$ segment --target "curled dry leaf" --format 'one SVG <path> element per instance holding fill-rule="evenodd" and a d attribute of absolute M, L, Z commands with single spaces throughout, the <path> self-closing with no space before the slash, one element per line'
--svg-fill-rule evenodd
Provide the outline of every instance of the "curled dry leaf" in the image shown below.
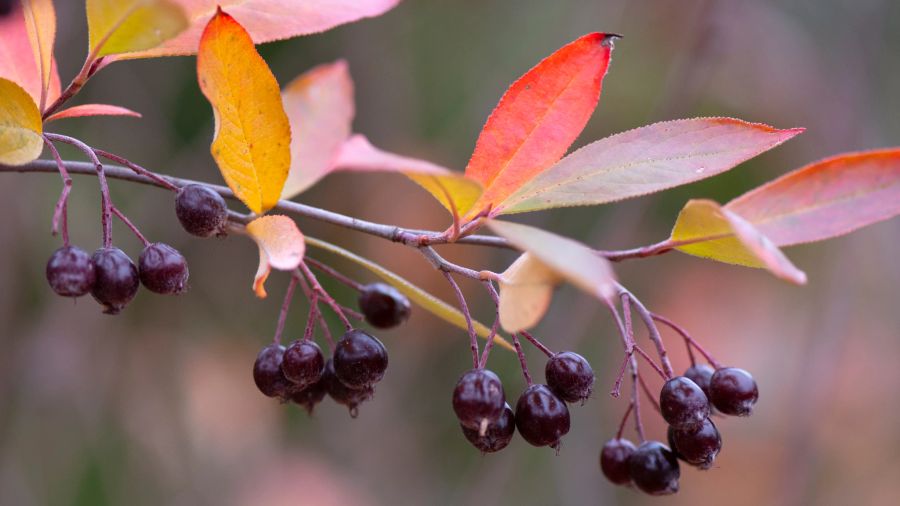
<path fill-rule="evenodd" d="M 99 57 L 152 49 L 182 32 L 188 25 L 188 20 L 183 9 L 178 3 L 171 0 L 87 0 L 86 7 L 88 21 L 90 53 L 95 57 Z"/>
<path fill-rule="evenodd" d="M 42 128 L 41 116 L 36 104 L 32 98 L 21 86 L 7 79 L 0 78 L 0 163 L 10 165 L 21 165 L 29 162 L 39 157 L 43 149 Z"/>
<path fill-rule="evenodd" d="M 512 333 L 528 329 L 537 324 L 549 308 L 555 288 L 562 279 L 557 273 L 531 254 L 527 252 L 521 255 L 501 274 L 499 311 L 501 327 L 506 331 Z"/>
<path fill-rule="evenodd" d="M 211 152 L 226 182 L 238 198 L 252 211 L 259 214 L 271 209 L 279 200 L 290 166 L 290 149 L 291 133 L 289 123 L 283 107 L 278 83 L 246 32 L 230 15 L 220 11 L 209 22 L 201 40 L 197 60 L 198 78 L 201 90 L 213 107 L 215 119 L 215 137 L 211 146 Z"/>
<path fill-rule="evenodd" d="M 679 214 L 671 235 L 671 241 L 682 244 L 675 247 L 680 251 L 696 256 L 733 264 L 767 269 L 778 277 L 799 284 L 805 284 L 806 276 L 804 272 L 795 267 L 774 243 L 749 222 L 742 217 L 710 200 L 690 200 Z"/>
<path fill-rule="evenodd" d="M 286 216 L 280 215 L 270 215 L 255 219 L 246 226 L 247 232 L 259 246 L 260 261 L 253 285 L 253 289 L 259 298 L 267 297 L 264 284 L 272 269 L 284 271 L 291 271 L 298 268 L 303 259 L 305 252 L 305 238 L 293 220 Z"/>

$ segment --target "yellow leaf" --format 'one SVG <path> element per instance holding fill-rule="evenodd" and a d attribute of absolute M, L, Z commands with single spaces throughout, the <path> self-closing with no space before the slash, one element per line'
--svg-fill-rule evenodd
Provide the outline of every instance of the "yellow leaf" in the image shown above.
<path fill-rule="evenodd" d="M 792 264 L 782 252 L 750 223 L 735 213 L 710 200 L 690 200 L 680 212 L 672 232 L 670 240 L 681 244 L 675 248 L 688 254 L 727 263 L 767 269 L 780 278 L 799 284 L 806 283 L 806 275 Z"/>
<path fill-rule="evenodd" d="M 526 252 L 521 255 L 501 276 L 500 287 L 500 323 L 504 330 L 513 333 L 529 329 L 538 323 L 549 307 L 555 287 L 561 280 L 560 276 L 531 254 Z"/>
<path fill-rule="evenodd" d="M 22 87 L 7 79 L 0 78 L 0 163 L 10 165 L 22 165 L 39 157 L 43 148 L 41 115 L 33 99 Z"/>
<path fill-rule="evenodd" d="M 258 53 L 246 31 L 229 14 L 219 11 L 208 24 L 201 39 L 197 60 L 198 78 L 201 90 L 212 105 L 215 118 L 215 137 L 212 143 L 211 152 L 226 182 L 238 198 L 255 213 L 262 213 L 271 208 L 278 202 L 290 168 L 290 151 L 291 133 L 288 119 L 283 106 L 278 84 L 266 63 Z"/>
<path fill-rule="evenodd" d="M 53 74 L 53 49 L 56 31 L 56 15 L 52 0 L 25 0 L 22 5 L 26 23 L 26 29 L 33 49 L 35 60 L 41 76 L 41 82 L 40 109 L 42 109 L 48 98 L 48 92 Z"/>
<path fill-rule="evenodd" d="M 254 239 L 259 247 L 260 261 L 253 288 L 259 298 L 267 297 L 264 284 L 271 270 L 292 271 L 298 267 L 303 259 L 305 251 L 305 239 L 293 220 L 286 216 L 280 215 L 271 215 L 258 218 L 247 224 L 246 229 L 250 237 Z"/>
<path fill-rule="evenodd" d="M 169 0 L 87 0 L 86 7 L 89 29 L 89 42 L 90 52 L 96 57 L 151 49 L 182 32 L 188 25 L 188 20 L 184 11 L 178 4 Z"/>
<path fill-rule="evenodd" d="M 404 294 L 419 306 L 451 324 L 466 331 L 467 325 L 464 315 L 460 311 L 393 272 L 371 261 L 345 249 L 324 241 L 307 236 L 306 242 L 311 246 L 325 250 L 351 261 L 369 270 Z M 490 335 L 490 329 L 480 322 L 473 320 L 473 325 L 477 334 L 484 339 Z M 501 336 L 497 335 L 494 340 L 495 344 L 499 345 L 511 351 L 514 350 L 513 346 Z"/>

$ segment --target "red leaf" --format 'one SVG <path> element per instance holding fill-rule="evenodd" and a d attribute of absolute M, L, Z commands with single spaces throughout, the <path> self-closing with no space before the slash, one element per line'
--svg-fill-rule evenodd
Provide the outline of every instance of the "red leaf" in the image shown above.
<path fill-rule="evenodd" d="M 11 12 L 0 19 L 0 76 L 14 82 L 26 90 L 34 100 L 36 104 L 40 104 L 45 77 L 38 63 L 45 60 L 39 51 L 46 48 L 35 49 L 32 44 L 26 24 L 26 17 L 20 4 Z M 51 58 L 50 74 L 46 76 L 48 83 L 45 102 L 50 103 L 60 95 L 60 82 L 55 60 Z"/>
<path fill-rule="evenodd" d="M 466 170 L 466 175 L 480 182 L 486 189 L 479 203 L 473 210 L 477 212 L 489 205 L 501 202 L 526 182 L 559 160 L 578 136 L 596 107 L 611 55 L 615 35 L 594 33 L 586 35 L 563 47 L 542 61 L 513 84 L 503 96 L 484 126 Z"/>
<path fill-rule="evenodd" d="M 98 116 L 127 116 L 140 118 L 141 114 L 126 108 L 118 106 L 105 104 L 84 104 L 71 107 L 57 112 L 46 118 L 46 122 L 62 119 L 79 117 Z"/>
<path fill-rule="evenodd" d="M 813 163 L 757 188 L 730 202 L 724 207 L 737 213 L 750 222 L 777 245 L 782 246 L 818 241 L 846 234 L 862 227 L 897 216 L 900 212 L 900 148 L 844 154 Z"/>

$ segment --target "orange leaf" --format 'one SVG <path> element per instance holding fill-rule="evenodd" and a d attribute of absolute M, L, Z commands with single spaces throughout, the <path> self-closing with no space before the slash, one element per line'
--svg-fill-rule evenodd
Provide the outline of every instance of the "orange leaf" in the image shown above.
<path fill-rule="evenodd" d="M 195 54 L 203 28 L 219 7 L 226 10 L 244 26 L 257 44 L 325 31 L 339 25 L 382 14 L 397 5 L 400 0 L 174 0 L 183 7 L 189 19 L 189 27 L 177 36 L 152 49 L 121 55 L 120 58 L 139 58 Z"/>
<path fill-rule="evenodd" d="M 862 227 L 897 216 L 900 212 L 900 148 L 844 154 L 813 163 L 761 186 L 728 203 L 725 208 L 735 212 L 752 223 L 776 245 L 785 246 L 822 240 L 846 234 Z"/>
<path fill-rule="evenodd" d="M 688 254 L 727 263 L 767 269 L 778 277 L 799 284 L 806 284 L 806 274 L 794 266 L 775 244 L 744 218 L 712 201 L 699 199 L 689 201 L 679 214 L 671 235 L 671 240 L 676 243 L 681 243 L 677 249 Z"/>
<path fill-rule="evenodd" d="M 253 285 L 253 289 L 259 298 L 267 297 L 264 284 L 272 268 L 287 271 L 292 271 L 298 267 L 302 261 L 305 253 L 305 238 L 293 220 L 286 216 L 280 215 L 270 215 L 255 219 L 246 226 L 246 230 L 259 247 L 260 261 Z"/>
<path fill-rule="evenodd" d="M 118 106 L 105 104 L 84 104 L 71 107 L 57 112 L 47 117 L 45 121 L 46 122 L 69 118 L 95 116 L 127 116 L 140 118 L 141 114 L 126 108 Z"/>
<path fill-rule="evenodd" d="M 340 60 L 334 63 L 318 66 L 302 74 L 284 88 L 282 95 L 284 106 L 291 125 L 292 134 L 291 149 L 291 167 L 281 198 L 289 199 L 309 188 L 329 172 L 342 145 L 350 135 L 355 106 L 353 94 L 353 84 L 345 60 Z"/>
<path fill-rule="evenodd" d="M 290 165 L 290 126 L 283 107 L 278 83 L 266 63 L 258 53 L 246 31 L 229 14 L 219 11 L 208 24 L 201 40 L 197 60 L 198 78 L 201 90 L 212 105 L 215 117 L 215 137 L 211 146 L 211 152 L 226 182 L 240 200 L 254 213 L 262 213 L 274 206 L 280 198 Z"/>
<path fill-rule="evenodd" d="M 603 80 L 609 63 L 615 35 L 592 33 L 584 36 L 559 49 L 525 74 L 508 89 L 488 119 L 479 137 L 473 154 L 466 169 L 466 175 L 480 182 L 486 191 L 472 211 L 477 212 L 486 207 L 503 201 L 526 182 L 558 161 L 581 132 L 597 105 Z"/>
<path fill-rule="evenodd" d="M 60 82 L 55 60 L 52 55 L 53 35 L 55 31 L 55 14 L 51 3 L 47 0 L 40 1 L 26 2 L 28 9 L 18 5 L 12 11 L 0 19 L 0 76 L 14 82 L 23 88 L 33 99 L 36 105 L 40 105 L 44 94 L 44 102 L 51 102 L 60 95 Z M 50 68 L 41 68 L 48 62 Z"/>
<path fill-rule="evenodd" d="M 500 289 L 499 313 L 501 326 L 508 332 L 513 333 L 528 329 L 537 324 L 549 308 L 556 285 L 561 281 L 560 276 L 553 270 L 530 253 L 525 252 L 501 274 Z"/>

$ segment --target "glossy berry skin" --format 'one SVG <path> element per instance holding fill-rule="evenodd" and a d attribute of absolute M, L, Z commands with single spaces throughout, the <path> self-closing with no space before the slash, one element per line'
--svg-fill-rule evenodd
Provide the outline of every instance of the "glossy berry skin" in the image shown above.
<path fill-rule="evenodd" d="M 316 343 L 310 340 L 299 340 L 294 342 L 285 350 L 281 366 L 282 371 L 286 378 L 293 383 L 295 389 L 301 390 L 316 383 L 321 379 L 325 364 L 325 360 L 322 351 Z"/>
<path fill-rule="evenodd" d="M 407 320 L 411 311 L 411 305 L 409 299 L 393 287 L 383 283 L 373 283 L 363 287 L 360 293 L 358 301 L 359 307 L 368 323 L 378 328 L 391 328 L 399 325 Z"/>
<path fill-rule="evenodd" d="M 359 389 L 370 387 L 382 379 L 388 365 L 388 358 L 387 351 L 382 343 L 375 337 L 359 329 L 352 329 L 346 333 L 336 345 L 333 356 L 333 367 L 337 378 L 350 388 Z"/>
<path fill-rule="evenodd" d="M 517 429 L 524 439 L 529 443 L 535 446 L 550 446 L 554 448 L 558 448 L 561 437 L 568 433 L 570 426 L 570 416 L 566 403 L 552 392 L 548 386 L 540 384 L 533 384 L 526 388 L 518 400 L 515 413 Z"/>
<path fill-rule="evenodd" d="M 583 356 L 571 351 L 565 351 L 556 354 L 547 361 L 545 368 L 546 383 L 557 396 L 570 403 L 583 402 L 591 395 L 595 378 L 594 373 L 589 363 Z"/>
<path fill-rule="evenodd" d="M 478 429 L 469 428 L 461 424 L 461 427 L 464 435 L 471 444 L 484 453 L 492 453 L 497 452 L 505 448 L 509 444 L 515 433 L 516 426 L 514 413 L 509 405 L 505 404 L 504 408 L 499 418 L 488 424 L 483 436 Z"/>
<path fill-rule="evenodd" d="M 683 375 L 696 383 L 707 396 L 708 399 L 710 396 L 709 389 L 710 379 L 715 371 L 714 368 L 707 364 L 695 364 L 687 369 Z"/>
<path fill-rule="evenodd" d="M 709 401 L 700 387 L 691 380 L 683 376 L 679 376 L 668 380 L 664 385 L 660 393 L 660 407 L 662 415 L 667 423 L 677 429 L 687 429 L 699 426 L 709 415 Z"/>
<path fill-rule="evenodd" d="M 183 187 L 177 192 L 176 201 L 176 214 L 184 229 L 190 234 L 201 237 L 208 237 L 223 233 L 227 218 L 227 206 L 221 195 L 205 186 L 197 184 L 191 184 Z"/>
<path fill-rule="evenodd" d="M 155 293 L 167 295 L 177 295 L 183 293 L 187 290 L 187 283 L 189 276 L 189 272 L 186 260 L 177 250 L 168 245 L 161 243 L 155 243 L 146 246 L 139 257 L 138 267 L 141 282 L 145 288 Z"/>
<path fill-rule="evenodd" d="M 482 426 L 486 427 L 498 420 L 503 413 L 505 405 L 505 394 L 499 377 L 490 370 L 482 369 L 472 369 L 463 374 L 458 381 L 453 393 L 452 400 L 453 409 L 462 426 L 471 429 L 480 431 Z"/>
<path fill-rule="evenodd" d="M 253 376 L 256 386 L 264 395 L 284 400 L 289 397 L 292 385 L 284 375 L 281 368 L 283 358 L 285 350 L 283 346 L 276 344 L 270 344 L 262 349 L 259 353 L 254 364 L 253 371 Z"/>
<path fill-rule="evenodd" d="M 634 484 L 645 493 L 652 495 L 666 495 L 676 493 L 679 489 L 680 466 L 673 452 L 661 442 L 655 441 L 646 441 L 635 450 L 629 459 L 629 473 Z"/>
<path fill-rule="evenodd" d="M 327 394 L 337 403 L 347 406 L 349 409 L 351 417 L 356 418 L 358 415 L 358 406 L 372 397 L 374 393 L 374 389 L 370 386 L 359 389 L 351 389 L 341 381 L 336 376 L 332 360 L 327 360 L 321 381 L 324 385 Z"/>
<path fill-rule="evenodd" d="M 46 266 L 46 278 L 53 291 L 60 296 L 71 297 L 79 297 L 91 291 L 96 278 L 95 269 L 89 253 L 82 249 L 74 246 L 67 246 L 58 249 L 52 254 Z"/>
<path fill-rule="evenodd" d="M 139 289 L 139 282 L 138 269 L 127 255 L 118 248 L 111 247 L 98 249 L 91 258 L 95 273 L 95 280 L 91 292 L 92 296 L 105 307 L 104 312 L 108 314 L 117 314 L 133 299 Z"/>
<path fill-rule="evenodd" d="M 605 477 L 612 483 L 618 485 L 625 485 L 631 483 L 632 479 L 630 473 L 630 468 L 629 461 L 636 448 L 632 442 L 626 439 L 619 438 L 615 438 L 606 442 L 601 450 L 600 457 L 600 467 Z"/>
<path fill-rule="evenodd" d="M 749 416 L 758 398 L 758 387 L 751 374 L 742 369 L 730 367 L 716 370 L 710 381 L 710 399 L 716 409 L 727 415 L 740 416 Z"/>
<path fill-rule="evenodd" d="M 669 427 L 669 442 L 677 457 L 703 470 L 709 469 L 712 465 L 722 446 L 722 440 L 720 434 L 712 421 L 708 417 L 700 427 L 689 430 L 679 430 Z"/>
<path fill-rule="evenodd" d="M 303 388 L 291 387 L 290 401 L 299 405 L 305 409 L 308 414 L 312 415 L 314 409 L 324 398 L 327 392 L 325 383 L 320 377 L 320 380 Z"/>

